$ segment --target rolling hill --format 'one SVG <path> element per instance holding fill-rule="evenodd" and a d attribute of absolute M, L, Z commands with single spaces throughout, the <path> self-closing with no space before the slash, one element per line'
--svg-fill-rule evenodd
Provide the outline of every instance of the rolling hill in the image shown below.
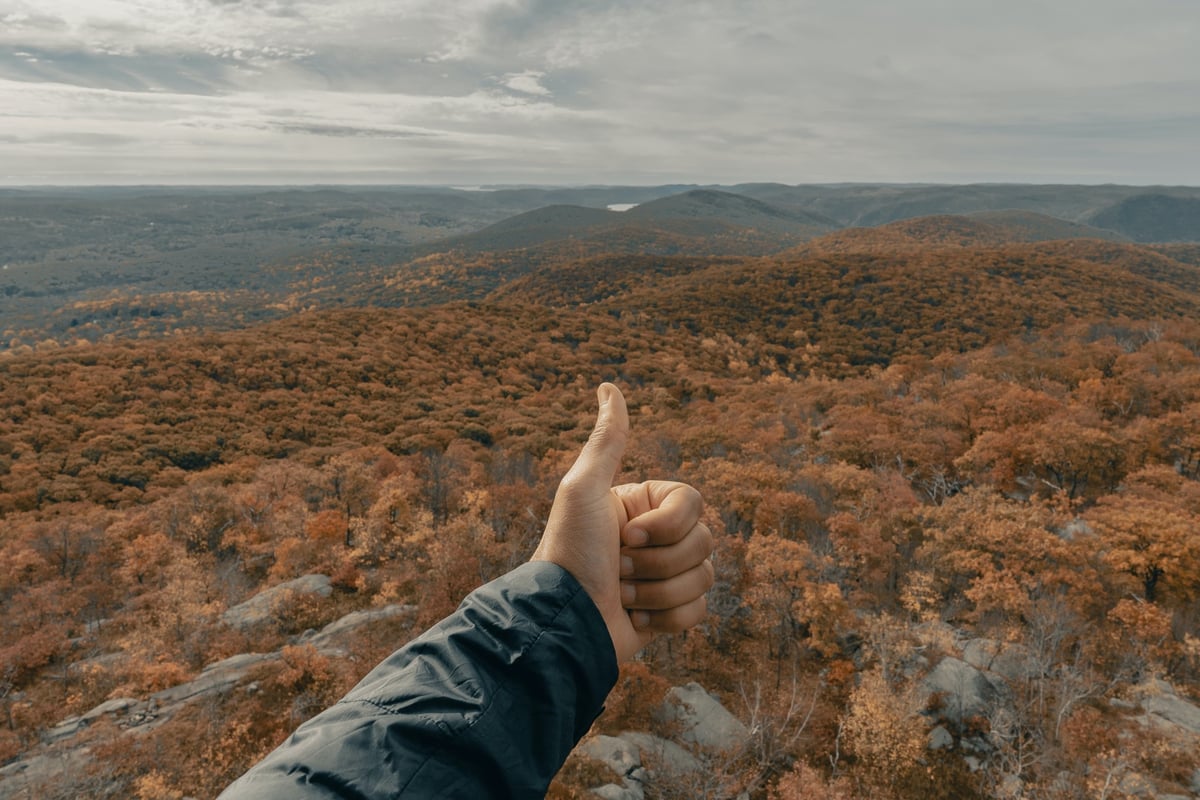
<path fill-rule="evenodd" d="M 647 259 L 686 259 L 757 256 L 780 252 L 832 229 L 836 223 L 812 214 L 785 210 L 736 194 L 706 190 L 694 190 L 645 203 L 622 212 L 571 205 L 555 205 L 519 214 L 472 234 L 449 238 L 414 251 L 418 257 L 409 257 L 388 270 L 381 285 L 361 284 L 359 297 L 374 305 L 426 305 L 458 300 L 477 300 L 530 272 L 593 259 L 614 263 L 611 257 L 620 255 L 638 264 Z"/>
<path fill-rule="evenodd" d="M 879 228 L 842 230 L 780 255 L 752 259 L 591 258 L 539 268 L 493 292 L 488 301 L 511 302 L 536 298 L 561 308 L 593 304 L 614 314 L 638 314 L 709 337 L 730 329 L 759 337 L 775 368 L 791 374 L 814 368 L 797 357 L 797 343 L 816 346 L 822 353 L 818 368 L 842 374 L 906 355 L 932 356 L 943 350 L 964 351 L 1020 333 L 1046 329 L 1068 318 L 1156 317 L 1186 319 L 1200 315 L 1200 269 L 1144 247 L 1093 240 L 1005 243 L 1006 229 L 970 217 L 950 216 L 904 221 Z"/>
<path fill-rule="evenodd" d="M 1013 243 L 1090 239 L 1106 241 L 1128 241 L 1125 237 L 1113 232 L 1033 212 L 1019 211 L 998 211 L 956 215 L 938 215 L 906 219 L 873 227 L 845 228 L 814 239 L 797 250 L 813 252 L 863 252 L 902 249 L 971 246 L 1000 246 Z"/>
<path fill-rule="evenodd" d="M 728 189 L 782 208 L 807 210 L 829 217 L 843 226 L 877 226 L 904 219 L 949 214 L 956 215 L 1021 210 L 1109 229 L 1140 241 L 1167 241 L 1179 238 L 1175 229 L 1148 231 L 1140 237 L 1122 227 L 1126 223 L 1105 218 L 1110 224 L 1096 221 L 1097 216 L 1125 201 L 1147 193 L 1180 200 L 1200 200 L 1200 189 L 1193 187 L 1158 187 L 1151 193 L 1144 187 L 1109 185 L 1030 185 L 1006 184 L 930 185 L 873 184 L 824 185 L 743 184 Z M 1184 232 L 1194 240 L 1199 236 L 1194 227 Z M 1154 239 L 1165 234 L 1174 238 Z"/>
<path fill-rule="evenodd" d="M 745 196 L 713 190 L 693 190 L 649 201 L 622 212 L 577 205 L 553 205 L 518 214 L 470 234 L 448 238 L 424 247 L 424 253 L 443 251 L 489 252 L 532 248 L 562 241 L 583 243 L 597 251 L 604 249 L 620 252 L 641 252 L 656 245 L 661 249 L 687 250 L 692 255 L 719 248 L 723 240 L 738 239 L 742 248 L 779 250 L 839 227 L 833 220 L 811 213 L 777 208 Z"/>
<path fill-rule="evenodd" d="M 1200 197 L 1181 197 L 1160 193 L 1146 193 L 1127 198 L 1091 216 L 1088 221 L 1094 226 L 1116 230 L 1137 242 L 1200 242 Z"/>
<path fill-rule="evenodd" d="M 221 188 L 198 190 L 155 188 L 0 191 L 0 303 L 0 350 L 47 341 L 64 342 L 241 327 L 307 309 L 362 305 L 427 305 L 459 300 L 479 300 L 509 282 L 541 268 L 615 254 L 669 258 L 760 257 L 806 246 L 832 252 L 1090 238 L 1180 241 L 1198 238 L 1194 225 L 1200 190 L 1183 187 L 969 185 L 965 186 L 745 184 L 733 187 L 514 187 L 481 191 L 431 187 Z M 613 203 L 639 204 L 623 214 L 606 210 Z M 874 226 L 878 232 L 837 230 L 841 225 Z M 1180 261 L 1196 263 L 1187 250 L 1175 250 Z M 960 216 L 955 222 L 930 217 Z"/>
<path fill-rule="evenodd" d="M 973 212 L 967 216 L 1000 228 L 1009 241 L 1031 242 L 1073 239 L 1096 239 L 1114 241 L 1130 241 L 1130 237 L 1118 232 L 1031 211 L 1019 210 Z"/>
<path fill-rule="evenodd" d="M 631 219 L 664 223 L 668 221 L 692 220 L 711 224 L 717 222 L 767 232 L 773 232 L 790 237 L 809 237 L 841 227 L 835 220 L 812 212 L 780 208 L 744 195 L 716 190 L 694 190 L 639 205 L 624 213 Z"/>
<path fill-rule="evenodd" d="M 561 204 L 538 208 L 503 220 L 474 233 L 437 242 L 436 248 L 479 252 L 527 248 L 561 239 L 570 239 L 585 236 L 594 229 L 618 225 L 616 212 L 582 206 Z"/>

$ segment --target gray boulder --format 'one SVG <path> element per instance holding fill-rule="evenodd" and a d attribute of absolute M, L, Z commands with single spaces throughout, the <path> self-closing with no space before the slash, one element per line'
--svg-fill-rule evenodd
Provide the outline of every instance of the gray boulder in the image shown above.
<path fill-rule="evenodd" d="M 644 784 L 646 773 L 641 763 L 641 753 L 636 745 L 622 738 L 601 735 L 582 743 L 580 750 L 588 757 L 605 765 L 622 778 L 621 784 L 610 784 L 592 789 L 593 793 L 605 800 L 644 800 Z"/>
<path fill-rule="evenodd" d="M 158 706 L 171 706 L 197 697 L 224 693 L 241 681 L 253 669 L 264 662 L 278 659 L 278 653 L 244 653 L 207 665 L 194 680 L 151 694 L 151 700 Z"/>
<path fill-rule="evenodd" d="M 315 595 L 328 598 L 332 592 L 330 576 L 318 574 L 310 574 L 269 588 L 241 603 L 226 610 L 221 619 L 232 628 L 247 629 L 273 620 L 275 606 L 290 593 Z"/>
<path fill-rule="evenodd" d="M 1123 795 L 1137 797 L 1157 797 L 1155 790 L 1154 783 L 1146 777 L 1140 774 L 1134 773 L 1123 775 L 1118 784 L 1118 789 Z"/>
<path fill-rule="evenodd" d="M 1200 710 L 1197 706 L 1177 697 L 1153 697 L 1146 700 L 1143 705 L 1147 711 L 1195 735 L 1200 735 Z"/>
<path fill-rule="evenodd" d="M 733 751 L 743 748 L 750 737 L 749 730 L 698 683 L 692 682 L 680 687 L 672 687 L 660 712 L 665 719 L 679 723 L 682 731 L 680 737 L 683 742 L 697 745 L 707 751 Z"/>
<path fill-rule="evenodd" d="M 413 616 L 417 610 L 417 605 L 392 604 L 377 608 L 366 609 L 350 613 L 330 623 L 317 632 L 307 633 L 299 638 L 299 643 L 311 644 L 319 651 L 326 655 L 346 655 L 345 651 L 338 645 L 339 641 L 363 626 L 379 621 L 401 617 Z"/>
<path fill-rule="evenodd" d="M 677 786 L 693 781 L 707 772 L 706 760 L 711 756 L 740 751 L 749 739 L 749 730 L 699 684 L 691 683 L 684 686 L 671 688 L 659 712 L 662 720 L 677 723 L 680 732 L 678 743 L 643 732 L 626 732 L 617 737 L 597 736 L 580 745 L 582 755 L 604 764 L 622 778 L 621 782 L 592 789 L 593 794 L 605 800 L 643 800 L 646 786 L 652 781 Z"/>
<path fill-rule="evenodd" d="M 1005 776 L 1001 779 L 1000 784 L 997 788 L 997 797 L 1007 800 L 1014 800 L 1022 796 L 1024 788 L 1024 783 L 1020 777 L 1010 774 Z"/>
<path fill-rule="evenodd" d="M 1001 642 L 990 639 L 972 639 L 963 646 L 962 660 L 980 670 L 991 671 L 1010 681 L 1016 681 L 1039 677 L 1042 671 L 1029 649 L 1021 645 Z"/>
<path fill-rule="evenodd" d="M 928 739 L 928 749 L 935 750 L 948 749 L 954 746 L 954 738 L 944 726 L 936 726 L 930 733 Z"/>
<path fill-rule="evenodd" d="M 678 744 L 646 733 L 627 732 L 621 734 L 620 738 L 636 747 L 641 755 L 641 762 L 644 766 L 647 761 L 652 761 L 655 767 L 654 776 L 660 778 L 697 772 L 704 769 L 702 762 Z M 660 771 L 666 775 L 659 775 Z"/>
<path fill-rule="evenodd" d="M 922 681 L 921 686 L 926 701 L 935 694 L 942 696 L 943 704 L 937 715 L 960 725 L 965 718 L 985 714 L 1007 696 L 1007 688 L 999 678 L 987 674 L 957 658 L 947 657 L 942 659 Z"/>
<path fill-rule="evenodd" d="M 1179 697 L 1173 687 L 1164 681 L 1155 680 L 1143 687 L 1143 697 L 1141 704 L 1146 712 L 1194 735 L 1200 735 L 1200 707 Z"/>
<path fill-rule="evenodd" d="M 617 774 L 624 777 L 641 767 L 641 756 L 638 747 L 625 739 L 604 735 L 600 735 L 581 744 L 581 751 L 589 757 L 604 764 Z"/>
<path fill-rule="evenodd" d="M 644 800 L 644 792 L 640 788 L 634 789 L 614 784 L 608 784 L 597 788 L 591 789 L 591 793 L 602 800 Z"/>

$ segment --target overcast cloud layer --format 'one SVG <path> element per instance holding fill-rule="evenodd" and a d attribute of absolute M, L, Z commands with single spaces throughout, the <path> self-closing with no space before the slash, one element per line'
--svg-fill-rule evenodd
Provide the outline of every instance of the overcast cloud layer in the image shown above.
<path fill-rule="evenodd" d="M 1191 0 L 664 0 L 0 0 L 0 184 L 146 183 L 691 183 L 877 181 L 981 181 L 1200 184 L 1200 3 Z"/>

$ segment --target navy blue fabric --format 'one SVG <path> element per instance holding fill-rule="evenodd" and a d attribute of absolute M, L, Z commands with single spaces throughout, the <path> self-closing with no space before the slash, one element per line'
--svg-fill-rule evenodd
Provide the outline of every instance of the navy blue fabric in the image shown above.
<path fill-rule="evenodd" d="M 528 563 L 471 593 L 456 612 L 376 666 L 344 699 L 301 726 L 288 740 L 224 792 L 220 800 L 436 798 L 543 798 L 551 779 L 599 713 L 618 675 L 615 653 L 603 619 L 589 596 L 566 570 L 546 562 Z"/>

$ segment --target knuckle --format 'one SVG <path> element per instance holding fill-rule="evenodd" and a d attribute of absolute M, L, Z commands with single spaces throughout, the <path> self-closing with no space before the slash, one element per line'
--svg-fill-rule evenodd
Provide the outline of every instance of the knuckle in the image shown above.
<path fill-rule="evenodd" d="M 557 491 L 561 493 L 570 493 L 584 481 L 584 477 L 579 470 L 574 467 L 566 473 L 559 482 Z"/>

